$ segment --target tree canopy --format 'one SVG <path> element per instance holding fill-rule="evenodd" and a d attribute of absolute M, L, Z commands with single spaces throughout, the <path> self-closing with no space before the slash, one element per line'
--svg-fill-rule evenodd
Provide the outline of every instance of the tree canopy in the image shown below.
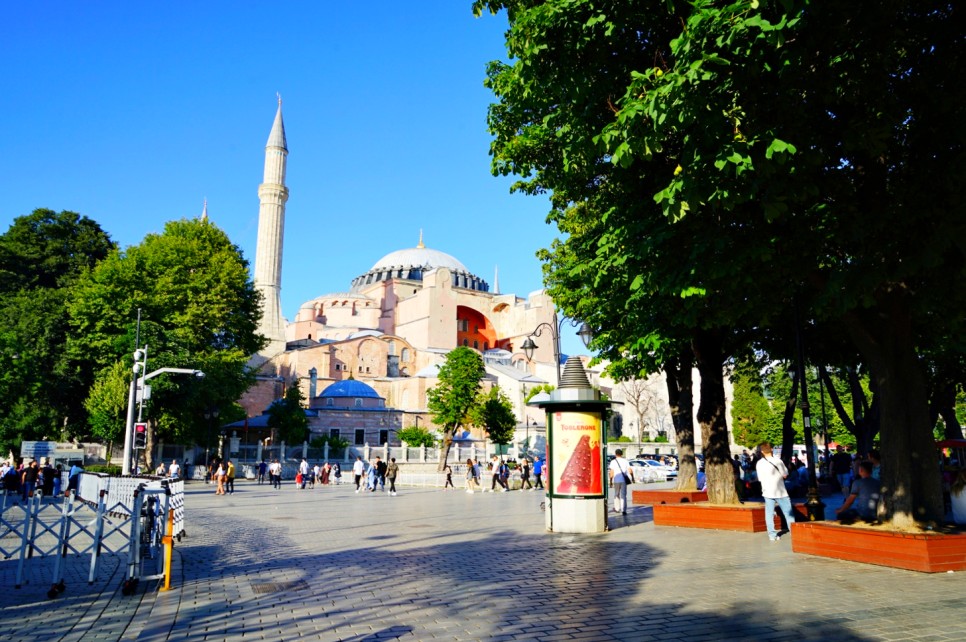
<path fill-rule="evenodd" d="M 477 0 L 474 10 L 508 11 L 507 61 L 490 64 L 487 83 L 498 99 L 489 112 L 494 173 L 519 175 L 515 190 L 551 196 L 549 219 L 566 235 L 543 254 L 549 291 L 566 314 L 586 320 L 595 330 L 594 346 L 613 363 L 612 372 L 638 375 L 655 370 L 689 343 L 702 374 L 700 420 L 706 438 L 721 439 L 724 400 L 716 382 L 725 363 L 755 348 L 770 350 L 772 359 L 792 358 L 798 317 L 808 346 L 847 342 L 862 356 L 881 401 L 885 517 L 901 522 L 941 517 L 942 507 L 930 428 L 923 354 L 963 354 L 964 316 L 947 312 L 966 305 L 966 291 L 948 286 L 966 276 L 966 218 L 963 213 L 966 88 L 954 79 L 964 75 L 964 45 L 959 22 L 948 2 L 897 0 L 870 12 L 860 5 L 789 0 L 723 3 L 566 0 Z"/>
<path fill-rule="evenodd" d="M 287 389 L 283 398 L 274 402 L 268 409 L 268 425 L 272 430 L 277 439 L 288 444 L 297 444 L 305 441 L 308 431 L 308 419 L 306 415 L 304 406 L 305 398 L 296 381 Z"/>
<path fill-rule="evenodd" d="M 88 384 L 100 396 L 116 373 L 117 363 L 129 369 L 137 335 L 139 346 L 148 345 L 148 371 L 169 367 L 200 369 L 207 375 L 202 380 L 172 374 L 151 379 L 152 395 L 146 412 L 153 428 L 160 430 L 165 441 L 188 443 L 201 440 L 207 427 L 201 415 L 210 407 L 221 407 L 224 419 L 252 380 L 246 362 L 265 340 L 256 333 L 261 300 L 248 275 L 248 264 L 241 252 L 222 231 L 207 220 L 182 220 L 166 223 L 163 233 L 147 235 L 140 245 L 113 252 L 76 282 L 68 303 L 71 330 L 66 347 L 74 373 L 81 377 L 90 372 Z"/>
<path fill-rule="evenodd" d="M 505 445 L 512 441 L 517 423 L 511 402 L 498 386 L 494 386 L 488 391 L 481 394 L 475 405 L 470 412 L 470 417 L 474 425 L 485 429 L 489 439 L 496 444 Z"/>
<path fill-rule="evenodd" d="M 448 353 L 445 361 L 438 372 L 438 383 L 427 391 L 427 405 L 432 415 L 432 423 L 442 427 L 443 439 L 443 451 L 440 461 L 440 471 L 445 464 L 454 435 L 468 420 L 470 411 L 477 402 L 481 387 L 481 382 L 485 375 L 485 369 L 482 358 L 476 351 L 461 345 Z"/>
<path fill-rule="evenodd" d="M 113 242 L 97 223 L 74 212 L 37 209 L 29 215 L 18 217 L 0 238 L 0 448 L 18 450 L 20 440 L 59 439 L 87 435 L 86 415 L 83 405 L 86 389 L 84 381 L 68 368 L 64 349 L 68 331 L 68 318 L 65 308 L 74 282 L 113 249 Z"/>

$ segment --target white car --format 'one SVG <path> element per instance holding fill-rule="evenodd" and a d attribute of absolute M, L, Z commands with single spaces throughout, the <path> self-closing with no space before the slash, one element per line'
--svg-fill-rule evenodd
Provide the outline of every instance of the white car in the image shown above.
<path fill-rule="evenodd" d="M 630 462 L 631 469 L 638 481 L 650 482 L 653 481 L 666 481 L 670 479 L 676 479 L 677 475 L 677 471 L 654 460 L 646 459 L 637 459 Z"/>

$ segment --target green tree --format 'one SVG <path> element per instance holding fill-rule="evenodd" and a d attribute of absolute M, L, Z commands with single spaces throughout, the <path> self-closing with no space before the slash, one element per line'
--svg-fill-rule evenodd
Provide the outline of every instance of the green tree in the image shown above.
<path fill-rule="evenodd" d="M 99 373 L 84 403 L 87 410 L 91 433 L 100 440 L 110 443 L 123 441 L 126 424 L 126 415 L 131 373 L 120 361 Z"/>
<path fill-rule="evenodd" d="M 280 440 L 290 444 L 297 444 L 305 441 L 308 431 L 308 419 L 306 415 L 304 406 L 305 398 L 297 383 L 293 383 L 287 390 L 283 398 L 274 402 L 268 409 L 268 425 L 271 429 L 276 440 Z"/>
<path fill-rule="evenodd" d="M 434 447 L 437 442 L 437 437 L 431 432 L 424 428 L 416 426 L 411 426 L 397 431 L 397 437 L 404 443 L 412 447 Z"/>
<path fill-rule="evenodd" d="M 166 374 L 151 380 L 152 396 L 145 408 L 149 447 L 157 436 L 170 443 L 199 443 L 204 440 L 208 426 L 202 414 L 213 405 L 221 408 L 224 416 L 254 379 L 246 364 L 265 339 L 256 334 L 260 300 L 248 273 L 248 264 L 241 252 L 222 231 L 207 220 L 181 220 L 167 223 L 162 234 L 149 234 L 141 244 L 113 252 L 78 280 L 68 302 L 71 330 L 66 347 L 73 371 L 79 378 L 86 372 L 103 372 L 119 363 L 129 371 L 137 333 L 141 347 L 147 345 L 148 371 L 169 367 L 200 369 L 207 375 L 202 379 Z"/>
<path fill-rule="evenodd" d="M 751 449 L 764 441 L 780 443 L 780 434 L 776 434 L 772 428 L 773 411 L 764 395 L 760 379 L 756 381 L 753 373 L 735 372 L 731 379 L 733 386 L 733 398 L 731 407 L 732 427 L 735 442 Z"/>
<path fill-rule="evenodd" d="M 511 402 L 498 386 L 494 385 L 489 391 L 481 394 L 476 404 L 470 411 L 470 417 L 473 424 L 485 429 L 490 440 L 498 445 L 506 445 L 512 441 L 517 423 Z"/>
<path fill-rule="evenodd" d="M 65 302 L 71 299 L 71 288 L 77 279 L 111 251 L 114 244 L 96 222 L 73 212 L 38 209 L 29 215 L 16 218 L 0 239 L 0 388 L 0 448 L 18 449 L 20 440 L 59 439 L 88 435 L 83 400 L 86 394 L 85 380 L 92 375 L 93 369 L 79 377 L 66 366 L 65 349 L 68 332 L 68 318 L 64 311 Z"/>
<path fill-rule="evenodd" d="M 444 364 L 440 367 L 437 384 L 427 391 L 427 405 L 432 415 L 434 424 L 442 427 L 442 450 L 439 466 L 440 473 L 445 466 L 453 438 L 458 430 L 466 424 L 471 410 L 477 402 L 482 380 L 486 374 L 482 358 L 477 352 L 467 347 L 460 346 L 448 353 Z"/>
<path fill-rule="evenodd" d="M 822 327 L 847 337 L 861 354 L 881 401 L 883 472 L 888 492 L 884 516 L 899 525 L 942 515 L 921 351 L 941 351 L 943 339 L 962 336 L 964 317 L 943 312 L 964 307 L 966 293 L 947 284 L 965 276 L 962 218 L 966 88 L 950 80 L 963 74 L 962 38 L 948 3 L 896 1 L 870 16 L 857 5 L 820 6 L 808 0 L 775 2 L 601 3 L 589 0 L 479 1 L 474 9 L 508 10 L 507 47 L 514 64 L 491 64 L 488 83 L 501 101 L 490 112 L 495 172 L 523 176 L 517 190 L 551 194 L 551 218 L 568 237 L 553 247 L 557 280 L 584 282 L 563 311 L 584 318 L 604 303 L 591 324 L 599 331 L 595 347 L 633 356 L 659 350 L 668 341 L 690 340 L 701 377 L 701 407 L 698 414 L 704 436 L 716 438 L 712 460 L 718 460 L 722 419 L 717 367 L 759 342 L 771 346 L 775 360 L 794 356 L 788 338 L 801 310 L 805 332 Z"/>

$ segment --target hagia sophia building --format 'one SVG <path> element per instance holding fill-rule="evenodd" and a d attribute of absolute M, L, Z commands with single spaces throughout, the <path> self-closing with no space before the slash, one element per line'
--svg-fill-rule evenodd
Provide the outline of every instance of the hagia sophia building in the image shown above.
<path fill-rule="evenodd" d="M 280 100 L 266 148 L 263 183 L 258 188 L 260 203 L 254 282 L 264 298 L 259 332 L 269 339 L 266 347 L 251 359 L 259 373 L 256 384 L 239 400 L 249 415 L 245 427 L 264 423 L 266 409 L 296 381 L 308 400 L 310 429 L 315 434 L 336 435 L 354 444 L 398 444 L 394 431 L 416 425 L 433 430 L 425 395 L 437 382 L 437 373 L 448 352 L 460 345 L 470 347 L 483 355 L 487 376 L 483 386 L 499 385 L 514 406 L 519 423 L 531 424 L 540 413 L 523 405 L 528 390 L 543 383 L 557 384 L 552 340 L 540 340 L 530 362 L 522 352 L 522 343 L 542 323 L 554 323 L 554 303 L 542 289 L 525 298 L 499 292 L 498 282 L 493 287 L 450 254 L 424 245 L 421 230 L 415 247 L 395 250 L 376 260 L 369 269 L 351 281 L 346 291 L 327 293 L 303 303 L 292 321 L 283 319 L 280 297 L 285 208 L 289 194 L 285 179 L 288 152 Z"/>

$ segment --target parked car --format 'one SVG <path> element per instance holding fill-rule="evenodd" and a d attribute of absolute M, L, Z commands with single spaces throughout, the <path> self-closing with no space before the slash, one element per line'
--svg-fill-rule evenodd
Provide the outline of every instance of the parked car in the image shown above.
<path fill-rule="evenodd" d="M 637 470 L 641 468 L 644 472 L 639 479 L 646 481 L 652 480 L 656 476 L 655 481 L 663 481 L 677 478 L 677 471 L 670 467 L 651 459 L 638 459 L 630 462 L 633 471 L 637 476 Z"/>
<path fill-rule="evenodd" d="M 650 483 L 664 481 L 667 479 L 660 472 L 650 466 L 645 465 L 641 460 L 633 460 L 629 462 L 629 467 L 633 475 L 636 482 L 643 483 Z"/>

